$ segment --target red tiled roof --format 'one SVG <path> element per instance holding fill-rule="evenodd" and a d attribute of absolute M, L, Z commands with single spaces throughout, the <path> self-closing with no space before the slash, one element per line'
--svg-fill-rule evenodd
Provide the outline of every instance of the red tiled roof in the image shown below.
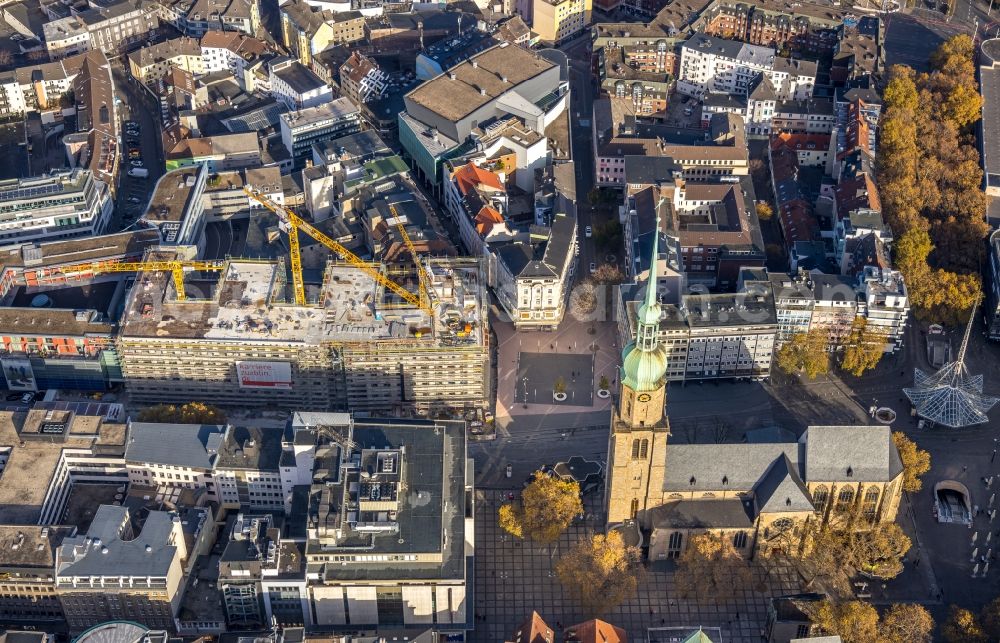
<path fill-rule="evenodd" d="M 581 643 L 627 643 L 627 635 L 624 629 L 598 619 L 594 619 L 566 628 L 564 640 Z"/>
<path fill-rule="evenodd" d="M 554 643 L 554 632 L 545 622 L 537 612 L 533 611 L 531 615 L 514 634 L 511 638 L 510 643 Z"/>
<path fill-rule="evenodd" d="M 470 162 L 464 166 L 455 171 L 453 178 L 462 194 L 467 195 L 471 191 L 481 186 L 501 191 L 505 189 L 503 183 L 498 175 L 494 173 L 479 167 Z"/>
<path fill-rule="evenodd" d="M 476 230 L 482 236 L 487 236 L 496 224 L 502 224 L 504 221 L 502 214 L 490 206 L 483 206 L 475 218 Z"/>

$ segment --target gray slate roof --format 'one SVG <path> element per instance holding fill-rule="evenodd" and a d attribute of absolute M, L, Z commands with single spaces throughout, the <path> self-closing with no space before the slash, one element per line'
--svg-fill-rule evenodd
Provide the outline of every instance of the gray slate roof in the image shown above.
<path fill-rule="evenodd" d="M 752 528 L 753 521 L 748 512 L 751 508 L 738 498 L 719 500 L 688 500 L 670 501 L 652 510 L 652 524 L 657 528 Z"/>
<path fill-rule="evenodd" d="M 66 540 L 60 549 L 56 572 L 59 577 L 121 576 L 148 577 L 165 577 L 176 554 L 176 547 L 167 543 L 172 530 L 172 517 L 168 512 L 150 511 L 140 533 L 132 540 L 122 540 L 119 534 L 119 527 L 127 520 L 128 510 L 124 507 L 109 505 L 100 505 L 86 536 Z M 91 546 L 86 546 L 86 539 L 91 539 Z M 99 542 L 93 542 L 93 538 L 100 538 Z"/>
<path fill-rule="evenodd" d="M 902 464 L 892 439 L 890 428 L 886 426 L 810 426 L 799 440 L 805 445 L 805 466 L 804 471 L 806 480 L 839 481 L 861 480 L 866 481 L 890 481 L 902 472 Z"/>
<path fill-rule="evenodd" d="M 130 425 L 128 443 L 126 447 L 125 458 L 127 462 L 140 462 L 211 470 L 226 431 L 226 425 L 207 425 L 133 422 Z"/>
<path fill-rule="evenodd" d="M 667 457 L 664 492 L 716 491 L 727 487 L 736 491 L 750 490 L 754 487 L 772 464 L 782 455 L 786 455 L 794 466 L 800 462 L 800 448 L 798 443 L 787 443 L 727 444 L 670 444 L 667 449 Z"/>
<path fill-rule="evenodd" d="M 798 473 L 797 469 L 786 456 L 782 455 L 773 463 L 768 471 L 754 489 L 754 502 L 757 513 L 775 513 L 813 511 L 814 507 L 810 495 Z"/>

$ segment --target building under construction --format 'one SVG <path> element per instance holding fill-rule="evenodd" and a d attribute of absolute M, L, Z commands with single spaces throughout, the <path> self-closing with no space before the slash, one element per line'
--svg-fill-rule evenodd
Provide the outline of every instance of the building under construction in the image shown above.
<path fill-rule="evenodd" d="M 490 384 L 486 293 L 476 260 L 424 259 L 423 264 L 430 306 L 416 305 L 377 279 L 373 270 L 414 293 L 419 279 L 413 266 L 386 273 L 386 267 L 329 262 L 319 283 L 304 283 L 304 304 L 286 278 L 286 268 L 281 261 L 230 260 L 213 271 L 188 270 L 180 281 L 169 271 L 140 272 L 120 322 L 116 348 L 133 401 L 182 403 L 197 399 L 216 404 L 311 409 L 391 410 L 399 412 L 480 407 L 487 398 Z M 178 282 L 185 290 L 178 297 Z"/>

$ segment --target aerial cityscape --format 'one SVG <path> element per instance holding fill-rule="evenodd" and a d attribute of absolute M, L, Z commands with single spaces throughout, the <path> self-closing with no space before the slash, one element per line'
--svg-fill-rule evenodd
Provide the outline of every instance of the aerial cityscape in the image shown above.
<path fill-rule="evenodd" d="M 1000 7 L 984 0 L 0 0 L 0 372 L 0 643 L 446 643 L 1000 643 L 1000 132 Z"/>

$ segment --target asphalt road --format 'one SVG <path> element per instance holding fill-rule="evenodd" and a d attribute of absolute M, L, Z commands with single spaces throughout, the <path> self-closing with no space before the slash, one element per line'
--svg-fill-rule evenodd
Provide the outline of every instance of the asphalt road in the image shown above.
<path fill-rule="evenodd" d="M 123 158 L 116 201 L 115 218 L 112 225 L 116 230 L 129 228 L 144 211 L 158 179 L 163 174 L 165 166 L 160 135 L 159 107 L 153 100 L 150 94 L 125 72 L 117 60 L 112 66 L 117 96 L 121 99 L 120 111 L 122 122 L 133 119 L 140 124 L 140 148 L 144 165 L 150 175 L 145 179 L 128 176 L 127 170 L 130 166 L 127 157 L 128 145 L 125 141 L 124 127 L 122 125 Z M 131 203 L 127 200 L 131 197 L 138 198 L 140 203 Z"/>

